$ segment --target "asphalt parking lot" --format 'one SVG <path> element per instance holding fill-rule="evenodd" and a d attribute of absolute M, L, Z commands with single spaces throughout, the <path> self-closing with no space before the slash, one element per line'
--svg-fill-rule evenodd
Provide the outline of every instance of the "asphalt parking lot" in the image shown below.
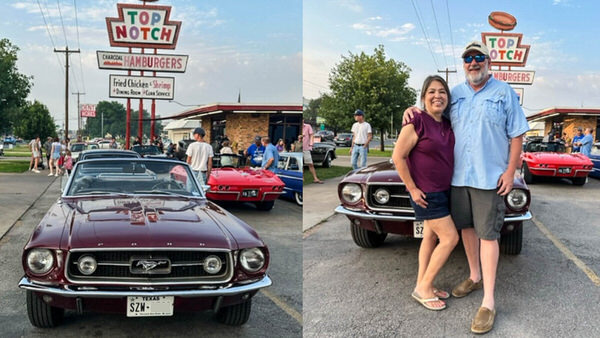
<path fill-rule="evenodd" d="M 48 335 L 71 337 L 105 336 L 110 337 L 164 337 L 198 335 L 220 337 L 298 337 L 302 335 L 302 249 L 300 225 L 302 218 L 302 208 L 291 201 L 277 200 L 273 209 L 268 212 L 259 211 L 251 204 L 227 205 L 228 210 L 254 227 L 269 247 L 271 256 L 269 274 L 273 282 L 272 286 L 259 292 L 253 299 L 252 313 L 247 324 L 240 327 L 232 327 L 220 324 L 214 320 L 211 312 L 176 314 L 172 317 L 128 318 L 124 315 L 88 313 L 77 315 L 73 312 L 66 312 L 64 323 L 59 327 L 49 330 L 35 328 L 28 322 L 25 300 L 25 291 L 18 288 L 17 284 L 23 274 L 21 263 L 21 252 L 33 229 L 60 194 L 60 181 L 50 177 L 44 178 L 38 175 L 35 179 L 49 186 L 30 209 L 22 207 L 22 214 L 0 241 L 0 269 L 3 275 L 0 279 L 0 288 L 2 295 L 0 311 L 0 337 L 35 337 Z M 11 181 L 18 185 L 18 179 L 31 179 L 30 173 L 2 178 L 2 182 Z M 2 191 L 5 195 L 8 191 L 3 185 Z M 4 198 L 3 203 L 9 203 L 9 198 Z M 15 201 L 20 205 L 27 202 Z"/>
<path fill-rule="evenodd" d="M 531 186 L 533 220 L 524 223 L 524 242 L 521 254 L 515 256 L 501 255 L 498 271 L 496 295 L 497 313 L 495 328 L 486 336 L 496 337 L 600 337 L 599 319 L 600 275 L 600 231 L 599 220 L 600 180 L 590 179 L 584 187 L 573 186 L 567 181 L 544 181 Z M 326 219 L 304 233 L 304 337 L 423 336 L 441 337 L 471 336 L 470 323 L 481 301 L 482 290 L 460 299 L 451 298 L 447 301 L 448 309 L 437 312 L 426 310 L 410 297 L 416 278 L 419 241 L 390 235 L 384 245 L 376 249 L 364 249 L 355 245 L 351 238 L 347 217 L 340 215 L 330 216 L 324 214 L 312 219 Z M 438 276 L 436 286 L 449 290 L 468 275 L 466 258 L 461 244 L 459 244 Z"/>

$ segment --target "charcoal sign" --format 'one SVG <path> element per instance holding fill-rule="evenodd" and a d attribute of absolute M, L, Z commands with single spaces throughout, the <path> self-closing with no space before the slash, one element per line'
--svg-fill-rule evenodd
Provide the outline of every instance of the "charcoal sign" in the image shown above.
<path fill-rule="evenodd" d="M 172 100 L 174 97 L 174 77 L 155 77 L 133 76 L 117 75 L 111 74 L 109 80 L 110 84 L 109 89 L 109 97 L 114 98 L 128 98 L 153 99 Z"/>

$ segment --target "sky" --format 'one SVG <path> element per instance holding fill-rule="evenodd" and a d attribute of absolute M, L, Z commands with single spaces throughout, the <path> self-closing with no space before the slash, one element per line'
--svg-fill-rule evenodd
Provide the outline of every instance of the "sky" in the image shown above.
<path fill-rule="evenodd" d="M 598 42 L 598 14 L 600 10 L 600 2 L 591 0 L 533 0 L 529 1 L 419 0 L 388 1 L 376 0 L 363 1 L 353 0 L 304 0 L 303 6 L 303 96 L 308 99 L 313 99 L 328 91 L 328 77 L 331 70 L 345 56 L 362 52 L 369 54 L 380 44 L 384 45 L 387 56 L 404 63 L 411 69 L 409 85 L 419 90 L 426 76 L 434 74 L 445 75 L 437 70 L 458 68 L 458 72 L 449 74 L 449 83 L 451 87 L 465 80 L 460 56 L 467 43 L 473 40 L 481 41 L 481 32 L 500 32 L 488 24 L 488 15 L 495 10 L 511 13 L 517 20 L 517 25 L 510 33 L 523 33 L 522 44 L 531 45 L 526 67 L 513 67 L 513 70 L 534 70 L 535 74 L 533 85 L 524 85 L 523 106 L 525 114 L 530 115 L 547 107 L 575 107 L 600 108 L 600 46 Z"/>
<path fill-rule="evenodd" d="M 302 0 L 275 1 L 265 0 L 242 1 L 226 0 L 163 0 L 152 4 L 172 7 L 170 20 L 182 21 L 177 48 L 173 50 L 158 50 L 158 54 L 178 54 L 189 55 L 186 73 L 157 73 L 157 76 L 175 76 L 174 102 L 157 100 L 157 115 L 164 117 L 171 116 L 195 105 L 219 102 L 236 102 L 241 91 L 241 103 L 277 103 L 300 104 L 302 99 Z M 0 0 L 2 15 L 0 22 L 0 38 L 6 38 L 20 48 L 17 65 L 20 72 L 33 78 L 33 87 L 28 99 L 40 101 L 48 107 L 57 124 L 64 124 L 65 96 L 64 53 L 54 53 L 53 49 L 80 49 L 81 54 L 70 54 L 69 124 L 72 131 L 77 124 L 77 96 L 72 92 L 84 92 L 79 103 L 96 103 L 102 100 L 117 101 L 126 104 L 126 99 L 108 98 L 109 74 L 126 75 L 126 71 L 98 69 L 96 50 L 127 52 L 127 47 L 110 47 L 105 17 L 118 17 L 117 3 L 142 3 L 134 0 L 38 0 L 18 1 Z M 140 100 L 132 100 L 132 107 L 137 110 Z M 150 100 L 144 100 L 144 107 L 150 112 Z M 132 52 L 141 52 L 139 48 Z"/>

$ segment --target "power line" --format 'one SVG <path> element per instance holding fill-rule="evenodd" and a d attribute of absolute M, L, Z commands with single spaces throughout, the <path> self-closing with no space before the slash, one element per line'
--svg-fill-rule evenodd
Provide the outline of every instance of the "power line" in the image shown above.
<path fill-rule="evenodd" d="M 438 64 L 434 54 L 427 34 L 421 19 L 420 14 L 418 10 L 414 1 L 415 0 L 411 0 L 411 2 L 415 11 L 419 24 L 426 40 L 429 50 L 435 65 L 436 65 L 436 68 L 440 68 Z"/>
<path fill-rule="evenodd" d="M 314 86 L 328 90 L 329 90 L 329 88 L 318 84 L 314 82 L 312 82 L 308 80 L 304 79 L 303 82 L 305 82 Z"/>
<path fill-rule="evenodd" d="M 65 40 L 65 44 L 68 48 L 68 42 L 65 28 L 64 24 L 61 10 L 60 5 L 60 0 L 57 0 L 57 5 L 59 13 L 60 20 L 64 36 Z"/>
<path fill-rule="evenodd" d="M 52 37 L 52 35 L 50 32 L 49 27 L 46 20 L 44 13 L 40 4 L 39 0 L 37 0 L 37 3 L 39 8 L 49 37 L 51 42 L 54 49 L 56 49 L 56 46 Z M 59 66 L 60 69 L 64 76 L 64 70 L 62 69 L 62 65 L 59 57 L 57 53 L 56 55 Z"/>
<path fill-rule="evenodd" d="M 431 5 L 434 18 L 435 24 L 439 39 L 442 55 L 443 56 L 446 67 L 447 70 L 448 68 L 448 64 L 446 56 L 442 38 L 438 23 L 438 22 L 435 10 L 433 3 L 433 0 L 430 0 Z"/>
<path fill-rule="evenodd" d="M 453 61 L 455 68 L 456 69 L 458 69 L 456 62 L 457 56 L 455 52 L 454 47 L 453 33 L 451 23 L 451 18 L 449 9 L 448 0 L 446 0 L 446 5 L 448 20 L 449 28 L 450 32 L 451 44 L 452 51 Z M 456 74 L 457 79 L 458 81 L 458 75 Z"/>
<path fill-rule="evenodd" d="M 80 39 L 78 25 L 78 20 L 77 11 L 76 0 L 73 0 L 75 15 L 76 26 L 77 38 L 77 48 L 80 49 Z M 83 71 L 81 53 L 78 54 L 79 60 L 81 77 L 83 92 L 85 92 L 85 83 L 83 73 Z"/>

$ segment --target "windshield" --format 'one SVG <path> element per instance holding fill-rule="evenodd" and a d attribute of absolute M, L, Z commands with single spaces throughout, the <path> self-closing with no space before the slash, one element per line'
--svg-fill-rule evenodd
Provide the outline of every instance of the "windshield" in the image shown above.
<path fill-rule="evenodd" d="M 85 148 L 85 144 L 75 144 L 71 145 L 71 151 L 74 152 L 80 152 L 84 150 Z"/>
<path fill-rule="evenodd" d="M 222 154 L 215 156 L 213 159 L 213 167 L 217 168 L 230 167 L 236 168 L 240 167 L 241 162 L 241 158 L 239 155 L 233 154 Z"/>
<path fill-rule="evenodd" d="M 563 153 L 567 150 L 565 150 L 565 146 L 561 143 L 553 142 L 531 142 L 526 145 L 526 147 L 525 151 L 528 152 L 554 152 Z"/>
<path fill-rule="evenodd" d="M 139 153 L 143 155 L 157 155 L 161 154 L 161 153 L 160 149 L 156 146 L 150 145 L 137 145 L 132 148 L 132 150 Z"/>
<path fill-rule="evenodd" d="M 200 192 L 190 170 L 188 165 L 172 161 L 152 161 L 140 159 L 105 159 L 101 160 L 92 160 L 88 162 L 79 162 L 76 167 L 64 196 L 125 194 L 147 194 L 168 195 L 201 196 Z"/>

